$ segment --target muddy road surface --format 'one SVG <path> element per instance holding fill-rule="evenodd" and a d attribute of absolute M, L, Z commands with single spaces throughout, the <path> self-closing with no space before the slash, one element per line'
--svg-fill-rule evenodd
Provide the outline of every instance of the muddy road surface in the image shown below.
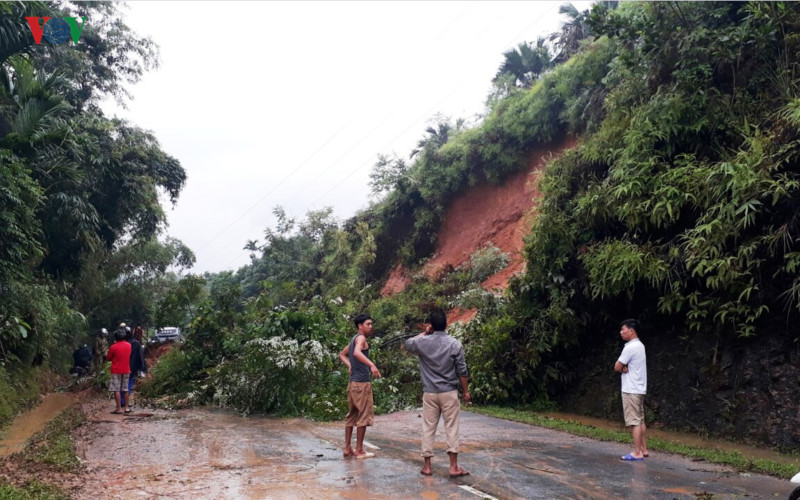
<path fill-rule="evenodd" d="M 392 499 L 418 498 L 427 500 L 495 498 L 500 499 L 720 499 L 787 498 L 793 486 L 787 481 L 754 474 L 740 474 L 728 468 L 656 452 L 643 462 L 627 463 L 618 458 L 629 451 L 627 445 L 599 442 L 554 431 L 463 412 L 461 425 L 462 445 L 460 464 L 472 474 L 458 479 L 449 479 L 443 435 L 438 434 L 433 477 L 420 476 L 419 438 L 422 412 L 413 411 L 377 416 L 375 426 L 367 430 L 367 450 L 376 453 L 373 459 L 342 458 L 343 429 L 340 423 L 324 424 L 297 419 L 244 418 L 224 411 L 197 409 L 173 412 L 154 411 L 151 416 L 125 417 L 109 414 L 108 400 L 89 406 L 89 423 L 79 430 L 79 453 L 86 466 L 85 480 L 74 493 L 79 499 Z"/>

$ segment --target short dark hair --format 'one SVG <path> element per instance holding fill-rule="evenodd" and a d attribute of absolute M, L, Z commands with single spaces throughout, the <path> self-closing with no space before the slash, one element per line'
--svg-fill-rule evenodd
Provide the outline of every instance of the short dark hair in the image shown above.
<path fill-rule="evenodd" d="M 366 314 L 360 314 L 354 318 L 354 322 L 357 329 L 359 325 L 360 325 L 364 323 L 365 321 L 370 320 L 372 319 L 370 315 Z"/>
<path fill-rule="evenodd" d="M 442 309 L 438 309 L 438 308 L 431 311 L 429 318 L 432 326 L 435 331 L 444 331 L 447 326 L 447 318 L 445 313 Z"/>
<path fill-rule="evenodd" d="M 114 336 L 115 340 L 120 341 L 124 340 L 126 337 L 126 332 L 123 330 L 118 330 L 114 332 Z"/>
<path fill-rule="evenodd" d="M 626 326 L 631 329 L 635 331 L 636 331 L 637 335 L 639 334 L 640 330 L 640 324 L 638 320 L 634 319 L 627 319 L 623 321 L 622 320 L 621 326 Z"/>

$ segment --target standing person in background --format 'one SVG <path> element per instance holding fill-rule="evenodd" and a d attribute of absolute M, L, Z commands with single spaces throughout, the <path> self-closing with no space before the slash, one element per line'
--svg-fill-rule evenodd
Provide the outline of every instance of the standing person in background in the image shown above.
<path fill-rule="evenodd" d="M 139 340 L 137 340 L 135 332 L 130 340 L 131 349 L 130 360 L 130 375 L 127 388 L 127 394 L 125 401 L 127 407 L 125 411 L 126 415 L 132 411 L 130 409 L 133 405 L 133 388 L 137 377 L 143 376 L 143 375 L 147 368 L 145 362 L 143 348 Z M 140 334 L 142 330 L 139 328 Z"/>
<path fill-rule="evenodd" d="M 130 374 L 128 387 L 126 387 L 126 391 L 121 394 L 121 402 L 122 406 L 127 408 L 126 413 L 130 413 L 130 406 L 127 402 L 127 397 L 130 395 L 129 390 L 135 375 L 135 371 Z M 133 337 L 132 331 L 130 327 L 122 323 L 125 336 L 125 341 L 130 344 L 131 344 Z M 131 353 L 133 354 L 133 347 Z"/>
<path fill-rule="evenodd" d="M 372 426 L 374 421 L 373 393 L 371 383 L 371 377 L 380 378 L 381 375 L 377 367 L 369 358 L 369 347 L 366 339 L 372 334 L 373 326 L 373 321 L 369 315 L 362 314 L 353 319 L 358 332 L 341 352 L 339 358 L 348 368 L 350 379 L 347 390 L 349 409 L 345 422 L 345 444 L 343 452 L 343 457 L 370 458 L 375 454 L 363 451 L 363 443 L 367 426 Z M 353 427 L 357 427 L 357 442 L 355 452 L 351 446 Z"/>
<path fill-rule="evenodd" d="M 644 417 L 644 397 L 647 391 L 647 371 L 645 347 L 638 337 L 640 326 L 638 321 L 634 319 L 627 319 L 622 322 L 620 333 L 622 340 L 626 342 L 621 354 L 613 367 L 615 371 L 621 373 L 621 381 L 622 399 L 625 425 L 631 428 L 634 445 L 634 451 L 620 458 L 625 461 L 640 461 L 649 455 L 646 443 L 646 427 Z"/>
<path fill-rule="evenodd" d="M 104 364 L 109 347 L 107 342 L 108 330 L 102 327 L 95 337 L 93 347 L 94 370 L 96 374 L 99 374 Z"/>
<path fill-rule="evenodd" d="M 123 335 L 123 339 L 126 335 L 125 329 L 127 325 L 123 322 L 124 323 L 120 323 L 118 328 L 113 332 L 112 337 L 109 341 L 109 345 L 113 345 L 113 343 L 117 341 L 117 335 L 119 331 Z"/>
<path fill-rule="evenodd" d="M 141 326 L 142 325 L 137 325 L 133 332 L 133 336 L 141 345 L 145 345 L 143 343 L 143 330 Z"/>
<path fill-rule="evenodd" d="M 425 461 L 420 473 L 427 476 L 432 475 L 431 459 L 434 451 L 434 437 L 440 418 L 444 419 L 447 449 L 450 461 L 449 473 L 450 477 L 466 476 L 470 474 L 458 465 L 459 441 L 459 424 L 460 406 L 458 392 L 459 385 L 462 390 L 464 401 L 470 404 L 471 398 L 468 389 L 468 372 L 463 347 L 458 340 L 448 335 L 446 331 L 447 319 L 443 310 L 437 309 L 430 313 L 430 324 L 421 334 L 407 340 L 404 345 L 407 350 L 418 355 L 423 388 L 423 407 L 422 456 Z"/>
<path fill-rule="evenodd" d="M 115 394 L 116 408 L 113 414 L 121 414 L 124 406 L 123 399 L 123 393 L 127 391 L 129 379 L 130 371 L 131 344 L 125 341 L 125 337 L 124 330 L 117 330 L 115 333 L 116 342 L 109 348 L 106 359 L 111 362 L 111 378 L 109 384 L 109 390 Z M 125 407 L 126 412 L 129 409 Z"/>

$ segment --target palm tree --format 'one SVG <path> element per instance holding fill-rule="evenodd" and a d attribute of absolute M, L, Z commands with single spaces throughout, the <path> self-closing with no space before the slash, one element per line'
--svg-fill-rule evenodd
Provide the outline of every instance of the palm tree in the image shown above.
<path fill-rule="evenodd" d="M 554 45 L 558 52 L 554 59 L 554 63 L 563 63 L 573 55 L 578 52 L 582 41 L 592 36 L 591 28 L 588 22 L 590 14 L 590 10 L 580 11 L 571 3 L 563 4 L 559 7 L 559 14 L 566 15 L 569 19 L 562 24 L 561 30 L 550 35 L 549 39 Z M 615 9 L 618 5 L 618 1 L 601 1 L 596 4 L 598 9 Z"/>
<path fill-rule="evenodd" d="M 410 158 L 426 150 L 437 150 L 449 141 L 452 132 L 458 132 L 462 130 L 466 122 L 464 118 L 457 119 L 455 124 L 451 124 L 449 119 L 440 119 L 440 121 L 434 126 L 428 126 L 426 129 L 427 136 L 419 140 L 417 146 L 410 154 Z"/>
<path fill-rule="evenodd" d="M 545 39 L 540 37 L 535 45 L 531 42 L 521 42 L 515 49 L 511 49 L 503 53 L 504 60 L 492 82 L 497 83 L 510 74 L 514 79 L 513 83 L 515 87 L 529 88 L 536 79 L 546 70 L 552 66 L 552 60 Z"/>
<path fill-rule="evenodd" d="M 562 4 L 559 8 L 559 14 L 566 15 L 569 20 L 563 23 L 560 31 L 550 35 L 550 41 L 553 41 L 558 53 L 555 58 L 556 63 L 560 63 L 566 61 L 579 50 L 581 41 L 585 39 L 589 36 L 590 30 L 586 22 L 589 11 L 580 12 L 572 3 Z"/>
<path fill-rule="evenodd" d="M 54 12 L 45 2 L 37 1 L 33 2 L 13 1 L 13 2 L 0 2 L 0 67 L 12 56 L 25 51 L 34 45 L 34 41 L 25 17 L 32 16 L 43 16 L 54 17 Z M 44 45 L 46 51 L 50 46 Z"/>

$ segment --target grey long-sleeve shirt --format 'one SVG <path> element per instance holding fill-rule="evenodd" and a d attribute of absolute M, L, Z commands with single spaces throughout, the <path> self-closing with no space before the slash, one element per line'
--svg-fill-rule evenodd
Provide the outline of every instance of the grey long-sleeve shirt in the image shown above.
<path fill-rule="evenodd" d="M 406 340 L 404 345 L 407 350 L 418 355 L 424 392 L 431 393 L 441 393 L 459 389 L 459 377 L 469 377 L 463 348 L 460 342 L 443 331 L 436 331 L 429 335 L 419 336 Z"/>

